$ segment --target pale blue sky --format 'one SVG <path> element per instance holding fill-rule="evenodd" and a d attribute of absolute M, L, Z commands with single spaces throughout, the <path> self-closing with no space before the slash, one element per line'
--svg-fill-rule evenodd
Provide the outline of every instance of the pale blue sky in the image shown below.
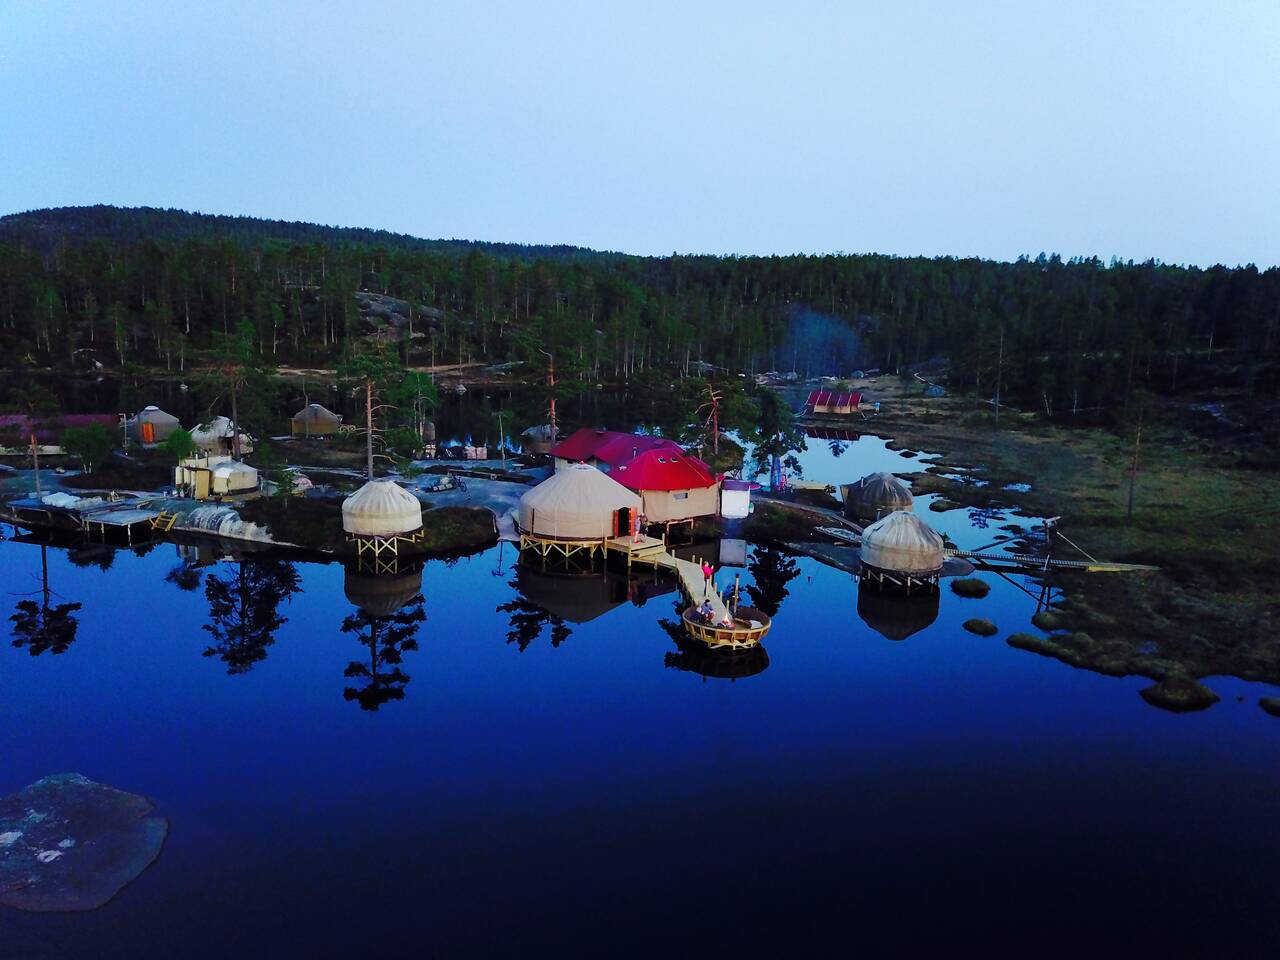
<path fill-rule="evenodd" d="M 1280 2 L 807 2 L 483 2 L 42 2 L 0 0 L 0 212 L 70 204 L 153 205 L 391 229 L 426 236 L 576 244 L 641 253 L 885 252 L 1010 257 L 1042 251 L 1198 263 L 1277 263 L 1280 246 Z"/>

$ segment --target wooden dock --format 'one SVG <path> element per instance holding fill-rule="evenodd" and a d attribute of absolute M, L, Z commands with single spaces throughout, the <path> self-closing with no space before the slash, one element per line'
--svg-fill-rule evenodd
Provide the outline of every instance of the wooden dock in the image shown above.
<path fill-rule="evenodd" d="M 645 536 L 637 538 L 627 536 L 606 540 L 606 553 L 618 553 L 626 556 L 628 564 L 640 563 L 671 570 L 676 574 L 682 592 L 691 604 L 701 604 L 704 599 L 710 600 L 715 622 L 730 617 L 730 612 L 722 597 L 714 588 L 708 591 L 701 567 L 698 563 L 680 558 L 669 553 L 663 540 Z"/>
<path fill-rule="evenodd" d="M 979 551 L 968 551 L 951 548 L 944 548 L 945 557 L 956 557 L 974 561 L 983 566 L 992 567 L 1009 567 L 1026 570 L 1067 569 L 1088 572 L 1155 572 L 1159 570 L 1157 566 L 1090 560 L 1069 560 L 1014 553 L 1001 553 L 987 550 Z M 816 531 L 856 546 L 861 544 L 861 537 L 845 529 L 831 527 L 819 527 Z"/>

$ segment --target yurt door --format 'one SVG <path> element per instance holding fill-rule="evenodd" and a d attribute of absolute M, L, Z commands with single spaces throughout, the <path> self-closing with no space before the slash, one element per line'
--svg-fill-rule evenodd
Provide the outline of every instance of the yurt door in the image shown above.
<path fill-rule="evenodd" d="M 141 434 L 142 442 L 146 444 L 150 444 L 155 442 L 155 429 L 153 424 L 148 422 L 141 423 Z"/>
<path fill-rule="evenodd" d="M 631 512 L 630 508 L 620 508 L 615 514 L 615 523 L 614 536 L 627 536 L 631 534 Z"/>
<path fill-rule="evenodd" d="M 194 473 L 194 499 L 199 500 L 204 500 L 208 498 L 210 493 L 210 485 L 211 473 L 206 470 L 196 470 Z"/>

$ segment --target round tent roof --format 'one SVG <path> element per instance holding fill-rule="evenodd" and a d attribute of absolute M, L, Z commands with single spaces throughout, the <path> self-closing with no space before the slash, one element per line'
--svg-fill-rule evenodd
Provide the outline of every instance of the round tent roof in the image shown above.
<path fill-rule="evenodd" d="M 520 501 L 519 517 L 521 530 L 537 535 L 566 539 L 600 539 L 614 535 L 614 513 L 620 509 L 627 508 L 638 512 L 642 506 L 640 497 L 589 464 L 570 464 L 524 494 Z"/>
<path fill-rule="evenodd" d="M 293 419 L 303 421 L 337 423 L 341 422 L 342 417 L 334 413 L 319 403 L 310 403 L 294 415 Z"/>
<path fill-rule="evenodd" d="M 220 446 L 221 441 L 231 439 L 235 432 L 232 428 L 232 422 L 228 417 L 218 416 L 205 423 L 199 424 L 191 431 L 192 440 L 201 448 L 215 447 Z M 239 433 L 242 448 L 249 447 L 250 439 L 246 433 Z"/>
<path fill-rule="evenodd" d="M 940 570 L 943 562 L 943 539 L 914 514 L 898 510 L 870 525 L 863 531 L 860 557 L 863 564 L 887 571 L 918 574 L 934 573 Z"/>
<path fill-rule="evenodd" d="M 844 499 L 844 513 L 848 516 L 874 520 L 896 510 L 909 511 L 913 508 L 913 497 L 908 485 L 890 473 L 882 472 L 865 476 L 856 483 L 842 487 Z"/>
<path fill-rule="evenodd" d="M 148 405 L 141 410 L 135 419 L 140 423 L 148 422 L 155 424 L 167 424 L 178 425 L 180 422 L 178 418 L 162 410 L 154 405 Z"/>
<path fill-rule="evenodd" d="M 240 461 L 232 460 L 227 460 L 215 465 L 212 470 L 214 476 L 220 478 L 227 478 L 238 476 L 248 481 L 256 482 L 258 471 L 253 467 Z"/>
<path fill-rule="evenodd" d="M 349 602 L 372 616 L 390 616 L 414 599 L 422 590 L 422 570 L 394 576 L 362 573 L 347 569 L 344 578 L 344 592 Z"/>
<path fill-rule="evenodd" d="M 857 613 L 866 625 L 889 640 L 901 641 L 932 625 L 938 617 L 940 600 L 937 593 L 913 597 L 903 597 L 888 595 L 872 590 L 861 589 L 858 594 Z"/>
<path fill-rule="evenodd" d="M 391 536 L 413 532 L 422 527 L 422 506 L 416 497 L 390 479 L 368 481 L 357 491 L 345 499 L 342 506 L 344 532 L 361 536 Z"/>

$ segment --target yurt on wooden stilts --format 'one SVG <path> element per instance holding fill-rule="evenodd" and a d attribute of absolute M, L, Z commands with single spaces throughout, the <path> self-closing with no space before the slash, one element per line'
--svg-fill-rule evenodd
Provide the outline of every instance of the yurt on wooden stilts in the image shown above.
<path fill-rule="evenodd" d="M 354 545 L 358 559 L 394 565 L 394 559 L 402 549 L 415 549 L 423 539 L 422 505 L 414 495 L 390 479 L 379 479 L 368 482 L 344 501 L 342 507 L 343 525 L 348 541 Z M 385 572 L 376 567 L 374 572 Z"/>
<path fill-rule="evenodd" d="M 864 528 L 860 550 L 860 584 L 870 583 L 878 589 L 908 593 L 937 590 L 944 558 L 944 540 L 913 513 L 896 511 Z"/>
<path fill-rule="evenodd" d="M 603 547 L 607 539 L 632 534 L 641 508 L 641 498 L 590 464 L 570 464 L 521 496 L 519 511 L 520 549 L 532 548 L 545 557 L 552 552 L 568 557 L 581 550 L 592 552 Z"/>

